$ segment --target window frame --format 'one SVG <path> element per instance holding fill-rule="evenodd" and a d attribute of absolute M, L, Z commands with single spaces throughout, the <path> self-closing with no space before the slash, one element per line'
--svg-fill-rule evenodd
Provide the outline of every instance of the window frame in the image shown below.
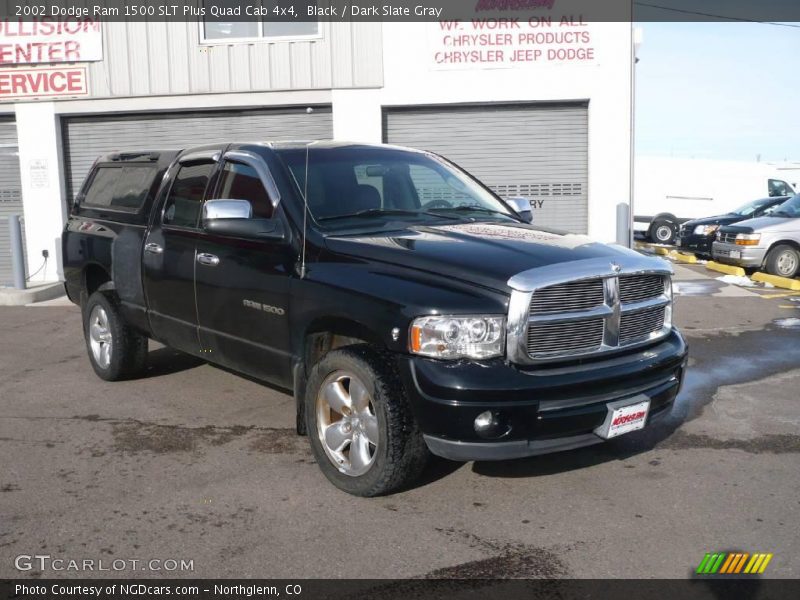
<path fill-rule="evenodd" d="M 95 165 L 85 186 L 85 190 L 81 190 L 75 198 L 74 203 L 78 210 L 88 210 L 100 213 L 114 213 L 130 215 L 137 215 L 141 213 L 143 209 L 147 204 L 148 198 L 152 193 L 153 186 L 148 187 L 141 203 L 137 208 L 123 208 L 110 204 L 106 206 L 95 204 L 87 203 L 86 198 L 89 191 L 94 183 L 98 173 L 102 169 L 122 169 L 126 167 L 137 168 L 152 168 L 157 172 L 158 170 L 153 163 L 147 163 L 135 162 L 127 163 L 103 162 Z M 114 200 L 113 189 L 112 193 L 111 202 Z"/>
<path fill-rule="evenodd" d="M 318 26 L 316 34 L 298 35 L 264 36 L 264 23 L 263 19 L 258 19 L 259 27 L 259 35 L 255 37 L 206 38 L 205 29 L 206 21 L 204 17 L 198 20 L 198 40 L 200 46 L 234 45 L 265 43 L 270 44 L 288 43 L 300 41 L 307 41 L 311 42 L 321 40 L 325 38 L 327 34 L 327 21 L 316 20 Z"/>
<path fill-rule="evenodd" d="M 170 183 L 160 210 L 160 227 L 164 229 L 196 232 L 201 230 L 202 214 L 202 209 L 208 197 L 210 187 L 212 183 L 216 186 L 215 176 L 219 169 L 219 152 L 215 151 L 212 155 L 202 155 L 199 153 L 195 155 L 188 155 L 180 159 L 174 166 L 175 172 L 169 174 L 170 179 Z M 172 223 L 165 223 L 164 218 L 169 202 L 172 193 L 179 174 L 184 167 L 195 166 L 193 165 L 206 164 L 211 165 L 211 170 L 199 204 L 200 208 L 195 226 L 176 225 Z"/>
<path fill-rule="evenodd" d="M 271 216 L 266 219 L 270 220 L 275 219 L 280 198 L 276 188 L 277 199 L 270 190 L 270 186 L 266 183 L 261 169 L 251 162 L 255 156 L 248 152 L 246 157 L 239 154 L 247 151 L 234 150 L 227 153 L 220 159 L 218 174 L 211 195 L 204 199 L 203 205 L 210 200 L 225 200 L 229 198 L 221 198 L 222 187 L 224 183 L 227 164 L 238 165 L 252 169 L 261 185 L 268 200 L 271 206 Z M 246 198 L 231 198 L 233 199 L 249 201 L 253 205 L 252 201 Z M 268 177 L 271 179 L 271 172 Z M 272 184 L 274 187 L 274 179 Z M 268 167 L 266 170 L 269 173 Z"/>
<path fill-rule="evenodd" d="M 273 176 L 268 166 L 263 158 L 254 152 L 243 149 L 233 149 L 227 151 L 218 159 L 219 171 L 221 173 L 226 162 L 232 162 L 245 165 L 254 169 L 258 176 L 273 206 L 273 218 L 274 218 L 281 200 L 281 196 Z M 219 192 L 222 178 L 217 176 L 212 192 L 211 197 L 207 197 L 205 200 L 216 199 Z"/>

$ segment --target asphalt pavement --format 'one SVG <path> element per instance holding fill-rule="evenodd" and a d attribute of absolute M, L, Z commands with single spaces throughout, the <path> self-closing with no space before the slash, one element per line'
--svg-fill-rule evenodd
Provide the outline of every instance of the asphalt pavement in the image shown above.
<path fill-rule="evenodd" d="M 511 576 L 516 577 L 688 577 L 708 551 L 773 552 L 765 577 L 800 577 L 800 314 L 800 296 L 775 289 L 745 289 L 720 281 L 700 267 L 677 267 L 675 319 L 690 343 L 691 362 L 687 381 L 670 417 L 652 428 L 598 446 L 525 460 L 463 464 L 436 460 L 415 488 L 379 499 L 355 499 L 330 485 L 314 463 L 307 440 L 294 435 L 294 408 L 291 396 L 151 343 L 147 377 L 109 384 L 96 378 L 86 358 L 78 308 L 59 301 L 28 307 L 0 308 L 0 577 L 327 577 L 350 578 Z M 70 560 L 84 562 L 124 568 L 107 571 L 69 570 Z M 20 558 L 35 555 L 51 556 L 45 564 Z M 63 570 L 51 570 L 56 558 Z"/>

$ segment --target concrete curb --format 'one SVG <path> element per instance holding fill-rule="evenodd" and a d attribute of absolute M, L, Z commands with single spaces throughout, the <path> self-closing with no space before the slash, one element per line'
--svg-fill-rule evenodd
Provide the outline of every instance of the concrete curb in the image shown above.
<path fill-rule="evenodd" d="M 740 277 L 745 277 L 746 275 L 744 268 L 719 263 L 712 261 L 708 261 L 705 266 L 707 269 L 723 273 Z"/>
<path fill-rule="evenodd" d="M 762 272 L 756 272 L 750 278 L 755 281 L 772 284 L 773 286 L 794 291 L 800 291 L 800 280 L 767 274 Z"/>
<path fill-rule="evenodd" d="M 13 288 L 0 288 L 0 306 L 20 306 L 54 299 L 59 297 L 65 295 L 64 284 L 60 282 L 54 283 L 37 285 L 28 289 L 20 290 Z"/>
<path fill-rule="evenodd" d="M 668 258 L 677 262 L 688 264 L 697 264 L 697 258 L 695 255 L 678 252 L 678 251 L 669 251 Z"/>

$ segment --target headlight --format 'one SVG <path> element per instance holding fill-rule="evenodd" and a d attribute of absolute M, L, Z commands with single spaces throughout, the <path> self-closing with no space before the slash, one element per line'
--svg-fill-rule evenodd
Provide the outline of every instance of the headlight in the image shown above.
<path fill-rule="evenodd" d="M 436 358 L 447 359 L 467 358 L 480 359 L 502 356 L 504 350 L 505 330 L 505 318 L 498 316 L 429 316 L 417 318 L 413 321 L 410 330 L 410 351 L 415 354 Z"/>
<path fill-rule="evenodd" d="M 747 246 L 757 246 L 760 240 L 761 235 L 756 233 L 747 234 L 741 233 L 736 235 L 735 242 L 736 245 Z"/>
<path fill-rule="evenodd" d="M 694 232 L 695 235 L 711 235 L 715 233 L 719 229 L 720 225 L 699 225 L 695 227 Z"/>

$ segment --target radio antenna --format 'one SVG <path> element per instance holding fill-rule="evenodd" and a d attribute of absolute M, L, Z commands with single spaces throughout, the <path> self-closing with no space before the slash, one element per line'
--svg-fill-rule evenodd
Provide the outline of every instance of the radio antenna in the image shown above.
<path fill-rule="evenodd" d="M 304 200 L 303 225 L 301 255 L 300 278 L 305 278 L 306 272 L 306 244 L 307 226 L 308 204 L 308 186 L 309 164 L 309 149 L 312 142 L 306 144 L 306 150 L 305 173 L 303 194 Z"/>

